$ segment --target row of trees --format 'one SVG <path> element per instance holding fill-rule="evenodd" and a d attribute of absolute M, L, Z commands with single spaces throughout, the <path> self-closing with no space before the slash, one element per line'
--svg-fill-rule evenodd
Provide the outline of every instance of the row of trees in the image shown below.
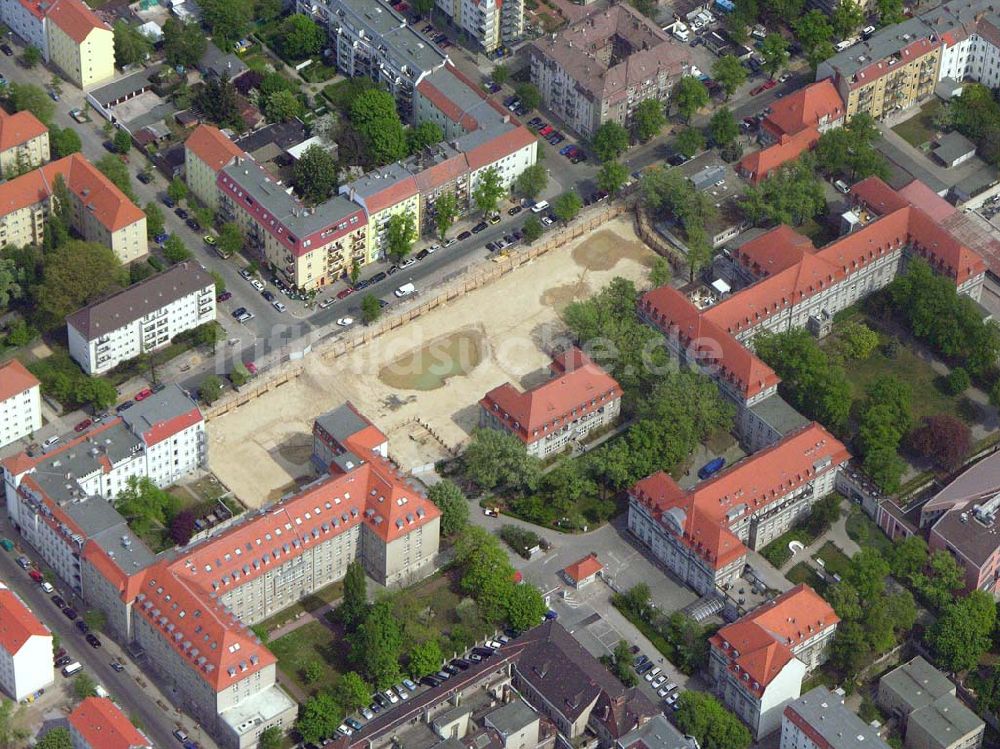
<path fill-rule="evenodd" d="M 671 220 L 684 230 L 688 252 L 686 257 L 691 279 L 712 260 L 712 244 L 706 228 L 718 215 L 718 210 L 707 193 L 695 190 L 693 185 L 680 170 L 661 167 L 650 167 L 642 172 L 641 188 L 644 204 L 655 216 Z"/>

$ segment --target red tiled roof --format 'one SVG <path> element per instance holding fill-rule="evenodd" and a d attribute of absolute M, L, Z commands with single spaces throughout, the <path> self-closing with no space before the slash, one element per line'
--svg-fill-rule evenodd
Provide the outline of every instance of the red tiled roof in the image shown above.
<path fill-rule="evenodd" d="M 0 583 L 0 649 L 11 655 L 17 654 L 32 636 L 49 636 L 50 632 L 10 589 Z"/>
<path fill-rule="evenodd" d="M 45 17 L 45 7 L 44 9 L 42 0 L 19 0 L 21 6 L 34 16 L 36 19 L 41 20 Z"/>
<path fill-rule="evenodd" d="M 384 189 L 365 197 L 365 203 L 369 216 L 391 207 L 419 193 L 415 179 L 411 175 L 394 182 Z"/>
<path fill-rule="evenodd" d="M 28 142 L 48 132 L 48 128 L 30 112 L 26 110 L 9 115 L 0 109 L 0 151 L 5 151 Z"/>
<path fill-rule="evenodd" d="M 604 569 L 604 565 L 598 561 L 597 555 L 593 553 L 566 567 L 562 572 L 574 582 L 579 582 L 588 578 L 592 577 Z"/>
<path fill-rule="evenodd" d="M 57 175 L 62 175 L 68 188 L 108 231 L 114 232 L 145 218 L 145 214 L 102 173 L 80 154 L 76 153 L 45 165 L 35 171 L 11 181 L 4 187 L 10 187 L 22 179 L 41 173 L 45 181 L 46 198 L 51 191 Z M 31 205 L 39 199 L 34 183 L 29 181 L 24 192 L 24 206 Z M 33 203 L 26 201 L 34 197 Z"/>
<path fill-rule="evenodd" d="M 688 491 L 682 490 L 669 475 L 659 472 L 638 482 L 631 491 L 632 495 L 652 510 L 656 519 L 673 527 L 679 538 L 717 569 L 742 556 L 746 550 L 743 544 L 729 529 L 747 515 L 758 511 L 835 466 L 845 463 L 850 456 L 844 445 L 816 422 L 788 435 L 776 444 L 753 455 Z"/>
<path fill-rule="evenodd" d="M 508 382 L 488 392 L 480 402 L 481 406 L 499 419 L 525 443 L 532 443 L 548 434 L 549 429 L 555 430 L 558 426 L 592 410 L 601 408 L 622 396 L 622 390 L 616 381 L 582 352 L 573 355 L 577 367 L 564 368 L 565 359 L 560 359 L 551 366 L 556 377 L 532 390 L 521 393 Z"/>
<path fill-rule="evenodd" d="M 111 31 L 110 27 L 104 22 L 80 0 L 57 0 L 48 12 L 47 17 L 53 22 L 65 33 L 79 44 L 84 42 L 93 30 L 98 29 Z"/>
<path fill-rule="evenodd" d="M 185 141 L 185 148 L 189 150 L 200 160 L 216 173 L 234 159 L 243 155 L 243 150 L 232 141 L 216 127 L 206 124 L 200 124 Z"/>
<path fill-rule="evenodd" d="M 91 749 L 136 749 L 152 747 L 152 742 L 137 729 L 109 698 L 87 697 L 68 715 L 68 721 Z"/>
<path fill-rule="evenodd" d="M 744 156 L 739 163 L 739 171 L 753 184 L 758 184 L 769 176 L 781 166 L 796 159 L 803 153 L 813 148 L 819 140 L 820 135 L 816 128 L 811 127 L 792 135 L 783 137 L 781 141 Z"/>
<path fill-rule="evenodd" d="M 417 86 L 417 91 L 426 98 L 451 121 L 461 126 L 467 133 L 480 128 L 477 120 L 470 114 L 463 110 L 427 79 L 423 79 Z"/>
<path fill-rule="evenodd" d="M 33 387 L 40 385 L 39 381 L 17 359 L 13 359 L 0 366 L 0 401 L 4 401 Z"/>
<path fill-rule="evenodd" d="M 831 78 L 827 78 L 806 86 L 776 101 L 771 106 L 772 110 L 762 125 L 777 136 L 795 134 L 803 130 L 817 127 L 824 118 L 832 122 L 845 116 L 843 101 Z"/>
<path fill-rule="evenodd" d="M 891 66 L 887 58 L 883 58 L 861 69 L 849 80 L 850 89 L 856 89 L 869 84 L 878 78 L 899 68 L 895 61 Z M 929 53 L 942 46 L 942 41 L 938 38 L 933 40 L 924 38 L 913 41 L 898 52 L 898 58 L 894 53 L 892 60 L 898 60 L 902 66 Z"/>
<path fill-rule="evenodd" d="M 724 627 L 708 640 L 712 647 L 723 654 L 731 671 L 738 674 L 747 674 L 754 683 L 746 685 L 758 696 L 793 657 L 796 646 L 837 624 L 840 620 L 828 603 L 809 586 L 800 584 L 730 625 Z"/>
<path fill-rule="evenodd" d="M 199 409 L 195 407 L 188 412 L 155 424 L 142 435 L 147 445 L 151 446 L 171 437 L 192 426 L 201 422 L 203 418 Z"/>
<path fill-rule="evenodd" d="M 537 142 L 537 137 L 522 125 L 518 126 L 474 148 L 466 154 L 470 169 L 474 171 L 493 164 L 503 158 Z"/>
<path fill-rule="evenodd" d="M 924 211 L 937 223 L 942 223 L 958 211 L 954 206 L 936 193 L 920 180 L 915 179 L 898 191 L 898 195 L 905 199 L 908 203 Z"/>
<path fill-rule="evenodd" d="M 737 249 L 737 256 L 742 265 L 751 269 L 755 276 L 774 275 L 802 261 L 805 255 L 815 252 L 815 248 L 811 240 L 787 225 L 781 225 L 746 243 Z"/>
<path fill-rule="evenodd" d="M 432 192 L 445 185 L 455 181 L 460 177 L 468 173 L 469 167 L 465 153 L 461 153 L 453 157 L 422 170 L 413 176 L 420 194 Z"/>

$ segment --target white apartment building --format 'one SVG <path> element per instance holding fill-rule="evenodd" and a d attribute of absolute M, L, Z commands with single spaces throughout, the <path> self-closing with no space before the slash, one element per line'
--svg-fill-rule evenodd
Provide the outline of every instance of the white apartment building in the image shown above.
<path fill-rule="evenodd" d="M 521 38 L 524 32 L 524 9 L 523 0 L 436 0 L 435 7 L 448 17 L 450 23 L 465 33 L 486 54 L 492 53 L 504 44 L 510 44 Z"/>
<path fill-rule="evenodd" d="M 16 358 L 0 366 L 0 447 L 32 434 L 42 427 L 40 403 L 40 382 Z"/>
<path fill-rule="evenodd" d="M 0 689 L 16 702 L 20 701 L 49 686 L 54 682 L 54 671 L 52 663 L 52 634 L 13 591 L 0 581 Z"/>
<path fill-rule="evenodd" d="M 80 310 L 67 317 L 67 330 L 70 354 L 88 374 L 102 374 L 112 369 L 120 363 L 169 344 L 176 335 L 215 320 L 216 300 L 214 279 L 197 263 L 188 260 Z"/>

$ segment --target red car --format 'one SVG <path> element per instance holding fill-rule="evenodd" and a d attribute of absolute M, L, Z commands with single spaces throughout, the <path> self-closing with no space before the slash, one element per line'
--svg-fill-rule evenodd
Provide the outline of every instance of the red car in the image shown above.
<path fill-rule="evenodd" d="M 755 96 L 773 88 L 777 85 L 776 80 L 770 79 L 750 91 L 751 96 Z"/>
<path fill-rule="evenodd" d="M 254 362 L 245 362 L 244 366 L 251 375 L 255 375 L 259 372 Z"/>
<path fill-rule="evenodd" d="M 543 136 L 547 136 L 555 132 L 554 128 L 550 125 L 547 125 L 539 130 L 539 134 Z"/>
<path fill-rule="evenodd" d="M 44 579 L 43 574 L 39 570 L 33 569 L 29 571 L 29 577 L 37 583 L 41 583 Z"/>
<path fill-rule="evenodd" d="M 151 388 L 146 388 L 137 393 L 134 399 L 136 402 L 141 401 L 149 397 L 153 394 Z"/>
<path fill-rule="evenodd" d="M 354 288 L 348 287 L 337 294 L 336 297 L 338 300 L 342 300 L 354 292 Z"/>
<path fill-rule="evenodd" d="M 86 419 L 74 426 L 74 431 L 78 433 L 83 431 L 93 424 L 92 419 Z"/>

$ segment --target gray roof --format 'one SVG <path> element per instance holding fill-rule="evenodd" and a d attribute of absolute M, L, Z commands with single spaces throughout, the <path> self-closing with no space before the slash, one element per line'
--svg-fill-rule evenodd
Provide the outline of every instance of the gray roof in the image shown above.
<path fill-rule="evenodd" d="M 531 724 L 539 720 L 538 714 L 528 705 L 521 700 L 517 699 L 491 712 L 484 717 L 484 722 L 506 736 L 522 731 Z"/>
<path fill-rule="evenodd" d="M 935 741 L 938 746 L 943 748 L 953 746 L 961 739 L 984 729 L 984 722 L 970 710 L 954 695 L 948 694 L 913 712 L 907 720 L 907 731 L 910 735 L 917 726 Z"/>
<path fill-rule="evenodd" d="M 370 423 L 356 412 L 349 404 L 345 403 L 317 417 L 315 422 L 335 439 L 342 443 L 347 438 L 366 428 Z"/>
<path fill-rule="evenodd" d="M 888 745 L 882 740 L 874 729 L 865 723 L 854 713 L 844 706 L 843 698 L 831 692 L 825 687 L 819 686 L 790 703 L 786 709 L 786 714 L 791 711 L 797 714 L 805 724 L 809 726 L 826 741 L 829 749 L 857 749 L 861 747 L 868 749 L 889 749 Z"/>
<path fill-rule="evenodd" d="M 209 287 L 214 287 L 214 280 L 200 265 L 192 261 L 184 262 L 79 310 L 67 317 L 67 324 L 77 330 L 85 339 L 90 340 L 127 325 L 168 304 Z"/>
<path fill-rule="evenodd" d="M 392 51 L 392 56 L 401 65 L 406 65 L 413 73 L 414 80 L 444 63 L 447 57 L 440 49 L 424 36 L 409 26 L 406 20 L 386 3 L 381 0 L 336 0 L 330 3 L 331 17 L 335 16 L 338 9 L 342 9 L 345 13 L 344 22 L 357 29 L 364 28 L 370 35 L 381 38 Z"/>
<path fill-rule="evenodd" d="M 775 394 L 753 405 L 750 409 L 756 416 L 782 435 L 808 425 L 809 421 L 782 398 Z"/>
<path fill-rule="evenodd" d="M 103 456 L 114 465 L 128 459 L 142 449 L 142 441 L 122 422 L 115 420 L 105 427 L 91 430 L 82 441 L 75 441 L 58 446 L 35 465 L 35 479 L 46 493 L 55 501 L 61 503 L 81 496 L 76 483 L 103 470 Z"/>
<path fill-rule="evenodd" d="M 308 133 L 303 123 L 297 120 L 292 120 L 281 123 L 273 123 L 234 140 L 234 143 L 247 153 L 252 153 L 270 144 L 274 144 L 284 151 L 302 142 L 308 138 Z"/>
<path fill-rule="evenodd" d="M 703 190 L 714 185 L 718 181 L 724 179 L 726 175 L 726 168 L 720 165 L 708 166 L 694 174 L 689 178 L 696 190 Z"/>
<path fill-rule="evenodd" d="M 208 75 L 214 75 L 220 77 L 224 74 L 230 79 L 235 78 L 247 70 L 247 66 L 236 54 L 223 52 L 213 43 L 209 41 L 205 52 L 198 64 L 199 69 Z"/>
<path fill-rule="evenodd" d="M 877 62 L 898 54 L 907 46 L 920 39 L 927 39 L 935 32 L 919 18 L 912 18 L 900 23 L 882 28 L 867 40 L 858 43 L 828 59 L 822 67 L 828 66 L 838 72 L 845 78 L 850 79 L 863 69 Z M 824 77 L 818 73 L 817 79 Z"/>
<path fill-rule="evenodd" d="M 905 712 L 908 713 L 930 704 L 942 696 L 955 693 L 956 687 L 946 676 L 918 655 L 907 663 L 900 666 L 881 678 L 879 688 L 888 687 L 906 706 Z"/>
<path fill-rule="evenodd" d="M 624 749 L 697 749 L 698 745 L 695 738 L 681 734 L 661 713 L 642 725 L 619 739 L 616 745 Z"/>
<path fill-rule="evenodd" d="M 338 223 L 361 208 L 342 196 L 336 195 L 320 205 L 308 208 L 295 197 L 285 192 L 290 188 L 277 182 L 255 161 L 249 158 L 237 158 L 233 163 L 223 168 L 223 172 L 228 176 L 246 193 L 260 204 L 266 206 L 269 213 L 289 231 L 300 239 Z"/>
<path fill-rule="evenodd" d="M 459 705 L 448 710 L 436 716 L 432 723 L 437 726 L 442 726 L 458 720 L 467 715 L 471 715 L 471 709 L 463 705 Z"/>
<path fill-rule="evenodd" d="M 953 131 L 939 138 L 933 147 L 935 156 L 948 164 L 970 153 L 974 153 L 976 149 L 975 144 L 956 131 Z"/>
<path fill-rule="evenodd" d="M 151 86 L 150 79 L 165 66 L 161 65 L 142 69 L 128 75 L 118 78 L 107 84 L 90 91 L 87 95 L 97 100 L 103 107 L 118 99 L 138 93 Z"/>
<path fill-rule="evenodd" d="M 126 574 L 132 574 L 154 563 L 154 556 L 150 550 L 128 527 L 125 520 L 114 508 L 110 502 L 98 496 L 91 496 L 79 502 L 64 505 L 63 510 L 80 526 L 85 535 L 104 550 Z"/>
<path fill-rule="evenodd" d="M 170 384 L 160 391 L 141 401 L 135 402 L 133 406 L 121 413 L 122 421 L 137 435 L 146 435 L 150 429 L 171 419 L 188 413 L 199 408 L 194 400 L 178 384 Z"/>
<path fill-rule="evenodd" d="M 374 170 L 351 182 L 347 188 L 348 193 L 363 198 L 367 198 L 384 190 L 391 185 L 412 178 L 412 174 L 401 163 L 397 162 Z"/>

